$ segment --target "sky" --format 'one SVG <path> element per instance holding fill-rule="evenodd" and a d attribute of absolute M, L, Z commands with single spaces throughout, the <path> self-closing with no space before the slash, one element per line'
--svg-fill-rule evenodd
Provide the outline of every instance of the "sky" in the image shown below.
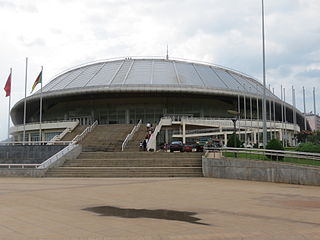
<path fill-rule="evenodd" d="M 32 85 L 43 65 L 43 85 L 47 83 L 64 70 L 93 61 L 118 57 L 139 56 L 165 56 L 167 45 L 169 46 L 169 57 L 208 62 L 240 71 L 262 81 L 262 45 L 261 22 L 261 0 L 255 0 L 125 0 L 0 0 L 0 85 L 2 89 L 0 96 L 0 140 L 5 139 L 7 135 L 9 100 L 3 89 L 11 68 L 13 69 L 12 82 L 11 107 L 18 101 L 24 98 L 26 62 L 28 56 L 27 85 L 27 96 L 30 95 Z M 266 73 L 266 81 L 280 98 L 280 85 L 286 89 L 286 101 L 292 103 L 291 90 L 293 85 L 296 90 L 297 108 L 303 111 L 302 86 L 306 88 L 307 113 L 313 111 L 312 90 L 316 88 L 317 112 L 320 111 L 320 0 L 265 0 Z"/>

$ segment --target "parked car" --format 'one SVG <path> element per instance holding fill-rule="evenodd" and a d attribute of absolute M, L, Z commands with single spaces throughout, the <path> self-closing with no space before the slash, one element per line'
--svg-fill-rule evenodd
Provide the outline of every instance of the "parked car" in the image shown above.
<path fill-rule="evenodd" d="M 193 145 L 188 144 L 184 145 L 184 149 L 183 147 L 184 151 L 185 152 L 192 152 L 194 147 Z"/>
<path fill-rule="evenodd" d="M 184 150 L 184 144 L 180 141 L 175 141 L 171 142 L 171 143 L 169 147 L 170 151 L 170 152 L 177 151 L 183 152 Z"/>
<path fill-rule="evenodd" d="M 196 151 L 199 152 L 203 152 L 204 148 L 204 146 L 207 146 L 205 145 L 211 144 L 211 138 L 205 137 L 201 137 L 197 140 L 199 141 L 196 141 Z"/>

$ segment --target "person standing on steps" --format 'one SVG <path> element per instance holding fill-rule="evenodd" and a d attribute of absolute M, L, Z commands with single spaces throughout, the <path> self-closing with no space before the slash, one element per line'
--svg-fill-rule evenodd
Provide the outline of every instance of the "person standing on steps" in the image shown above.
<path fill-rule="evenodd" d="M 147 147 L 147 141 L 148 140 L 144 139 L 143 144 L 143 151 L 146 151 Z"/>

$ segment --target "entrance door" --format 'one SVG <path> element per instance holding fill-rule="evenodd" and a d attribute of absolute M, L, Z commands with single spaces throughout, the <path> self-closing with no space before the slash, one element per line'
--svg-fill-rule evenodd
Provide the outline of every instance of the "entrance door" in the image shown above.
<path fill-rule="evenodd" d="M 93 123 L 92 118 L 91 116 L 82 116 L 80 117 L 74 117 L 70 119 L 73 120 L 79 120 L 79 124 L 82 125 L 91 125 Z"/>

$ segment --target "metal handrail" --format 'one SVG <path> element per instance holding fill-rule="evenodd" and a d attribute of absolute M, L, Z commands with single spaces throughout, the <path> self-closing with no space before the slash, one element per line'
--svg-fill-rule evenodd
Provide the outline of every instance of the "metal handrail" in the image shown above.
<path fill-rule="evenodd" d="M 126 137 L 122 144 L 122 147 L 121 148 L 123 152 L 128 142 L 132 139 L 133 135 L 137 132 L 141 125 L 142 121 L 141 119 L 140 119 L 137 125 L 134 126 L 132 130 Z"/>
<path fill-rule="evenodd" d="M 11 168 L 11 166 L 21 166 L 22 169 L 26 166 L 32 166 L 38 169 L 42 169 L 47 168 L 65 155 L 71 151 L 77 146 L 76 142 L 77 143 L 83 139 L 89 132 L 91 132 L 98 123 L 98 121 L 95 121 L 92 125 L 86 128 L 81 134 L 76 136 L 72 141 L 61 141 L 61 142 L 68 143 L 68 145 L 57 153 L 52 156 L 42 163 L 40 164 L 0 164 L 0 166 L 4 167 Z M 37 141 L 36 144 L 43 143 Z M 21 146 L 22 144 L 24 142 L 21 142 Z M 55 142 L 58 143 L 60 143 L 59 142 Z"/>
<path fill-rule="evenodd" d="M 42 169 L 47 168 L 52 164 L 68 153 L 72 150 L 77 146 L 75 143 L 73 143 L 62 149 L 62 150 L 55 154 L 45 161 L 37 166 L 38 169 Z"/>
<path fill-rule="evenodd" d="M 75 144 L 79 142 L 90 132 L 95 128 L 98 123 L 97 119 L 93 124 L 85 129 L 82 133 L 78 135 L 72 140 L 72 144 Z"/>
<path fill-rule="evenodd" d="M 320 154 L 318 153 L 300 152 L 294 151 L 274 150 L 265 149 L 247 148 L 237 148 L 226 147 L 222 148 L 207 148 L 208 151 L 215 151 L 219 150 L 223 152 L 236 153 L 245 153 L 249 154 L 266 155 L 274 156 L 279 157 L 287 157 L 294 158 L 311 160 L 320 161 Z"/>
<path fill-rule="evenodd" d="M 26 146 L 33 145 L 52 145 L 48 143 L 53 143 L 50 141 L 24 141 L 26 142 L 20 141 L 16 141 L 12 142 L 0 142 L 0 146 L 17 145 L 22 145 Z M 71 141 L 55 141 L 54 144 L 57 145 L 68 145 L 73 142 Z"/>
<path fill-rule="evenodd" d="M 10 163 L 6 163 L 8 164 L 0 164 L 0 168 L 7 167 L 5 168 L 19 167 L 23 169 L 23 168 L 28 167 L 32 167 L 36 168 L 42 164 L 18 164 L 14 163 L 16 164 Z"/>
<path fill-rule="evenodd" d="M 59 134 L 54 136 L 49 142 L 51 143 L 49 144 L 54 144 L 56 142 L 60 140 L 68 133 L 74 130 L 79 124 L 80 123 L 78 119 L 74 122 L 76 122 L 78 123 L 74 126 L 70 128 L 69 127 L 65 129 L 62 133 Z"/>

